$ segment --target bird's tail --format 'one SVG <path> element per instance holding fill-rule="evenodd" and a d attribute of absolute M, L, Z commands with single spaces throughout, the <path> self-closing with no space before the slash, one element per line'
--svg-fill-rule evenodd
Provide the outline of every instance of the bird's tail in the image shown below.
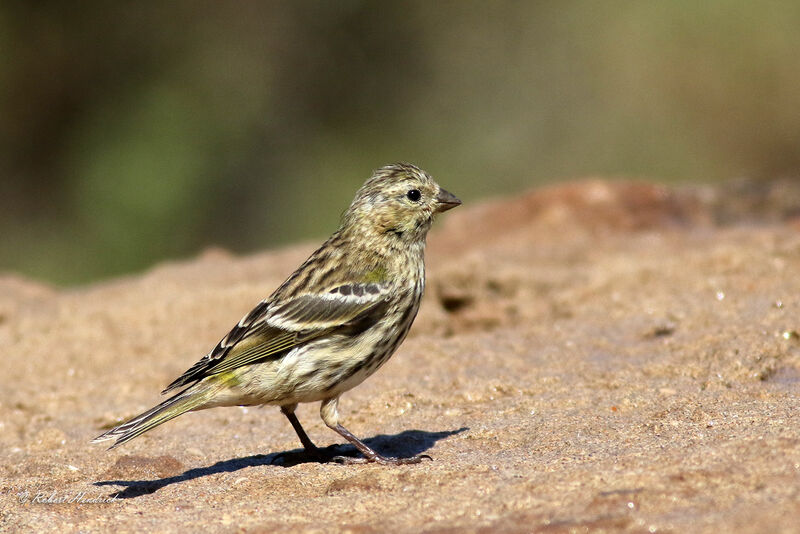
<path fill-rule="evenodd" d="M 104 441 L 116 438 L 116 442 L 108 449 L 112 449 L 127 442 L 152 429 L 182 414 L 197 408 L 207 402 L 216 392 L 213 387 L 200 383 L 192 386 L 124 423 L 113 428 L 93 439 L 92 443 Z"/>

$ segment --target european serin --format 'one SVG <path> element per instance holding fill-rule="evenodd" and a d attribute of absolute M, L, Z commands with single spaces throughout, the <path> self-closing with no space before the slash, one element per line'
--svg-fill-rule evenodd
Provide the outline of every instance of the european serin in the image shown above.
<path fill-rule="evenodd" d="M 163 393 L 185 388 L 162 403 L 95 438 L 95 442 L 117 438 L 112 449 L 185 412 L 220 406 L 277 404 L 289 420 L 307 452 L 318 457 L 321 453 L 309 438 L 294 413 L 298 403 L 322 401 L 320 411 L 323 422 L 354 445 L 365 457 L 354 461 L 391 464 L 418 463 L 422 457 L 390 458 L 381 456 L 340 425 L 337 404 L 341 394 L 360 384 L 390 358 L 406 335 L 418 311 L 425 283 L 424 254 L 426 236 L 435 214 L 456 207 L 462 202 L 435 183 L 427 173 L 410 164 L 395 164 L 378 169 L 360 189 L 343 216 L 340 228 L 268 298 L 260 303 L 225 336 L 216 347 L 166 388 Z"/>

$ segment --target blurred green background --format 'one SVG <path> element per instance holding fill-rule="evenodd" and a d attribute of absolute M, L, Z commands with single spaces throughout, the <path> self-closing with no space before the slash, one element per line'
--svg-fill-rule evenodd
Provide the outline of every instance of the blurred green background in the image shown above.
<path fill-rule="evenodd" d="M 559 1 L 523 2 L 339 1 L 333 2 L 4 2 L 0 7 L 0 271 L 13 271 L 59 284 L 76 284 L 141 269 L 163 259 L 187 257 L 212 244 L 243 253 L 302 239 L 320 239 L 331 233 L 358 186 L 380 165 L 400 160 L 417 163 L 466 201 L 588 175 L 643 178 L 668 182 L 709 182 L 743 176 L 755 179 L 797 175 L 800 161 L 800 1 Z"/>

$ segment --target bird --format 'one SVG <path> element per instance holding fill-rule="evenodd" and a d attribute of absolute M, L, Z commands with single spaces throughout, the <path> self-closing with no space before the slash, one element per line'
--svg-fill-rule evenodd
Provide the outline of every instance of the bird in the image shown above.
<path fill-rule="evenodd" d="M 277 405 L 296 431 L 305 453 L 317 459 L 326 457 L 308 436 L 294 412 L 299 403 L 320 402 L 320 415 L 324 424 L 352 444 L 363 456 L 354 458 L 334 457 L 340 463 L 374 463 L 390 465 L 419 463 L 426 455 L 404 458 L 386 457 L 373 450 L 341 424 L 338 408 L 339 396 L 357 386 L 385 364 L 404 340 L 418 312 L 425 285 L 424 255 L 427 235 L 436 215 L 462 204 L 456 196 L 439 186 L 428 173 L 410 163 L 397 163 L 378 168 L 362 186 L 342 216 L 339 228 L 268 297 L 259 303 L 232 328 L 212 350 L 166 387 L 162 394 L 176 392 L 167 400 L 96 437 L 93 442 L 116 440 L 109 449 L 117 447 L 186 412 L 225 406 Z"/>

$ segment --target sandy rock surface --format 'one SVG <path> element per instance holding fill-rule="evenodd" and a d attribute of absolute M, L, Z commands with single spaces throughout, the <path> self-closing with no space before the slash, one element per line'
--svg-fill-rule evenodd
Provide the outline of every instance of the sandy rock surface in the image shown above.
<path fill-rule="evenodd" d="M 72 290 L 55 290 L 11 275 L 0 278 L 0 339 L 4 368 L 0 376 L 0 530 L 50 532 L 188 532 L 524 532 L 797 532 L 800 524 L 800 227 L 782 193 L 778 212 L 763 192 L 737 191 L 737 202 L 725 202 L 726 190 L 670 190 L 651 185 L 589 181 L 460 208 L 439 222 L 428 243 L 428 291 L 409 339 L 379 373 L 343 397 L 340 409 L 347 427 L 387 455 L 429 454 L 434 461 L 401 467 L 324 465 L 303 460 L 295 433 L 276 408 L 225 408 L 187 414 L 113 451 L 88 442 L 102 430 L 155 404 L 163 387 L 207 352 L 241 316 L 279 284 L 313 249 L 313 244 L 241 258 L 212 250 L 192 261 L 162 265 L 143 275 Z M 348 455 L 354 451 L 318 419 L 318 405 L 302 405 L 297 413 L 314 441 Z"/>

